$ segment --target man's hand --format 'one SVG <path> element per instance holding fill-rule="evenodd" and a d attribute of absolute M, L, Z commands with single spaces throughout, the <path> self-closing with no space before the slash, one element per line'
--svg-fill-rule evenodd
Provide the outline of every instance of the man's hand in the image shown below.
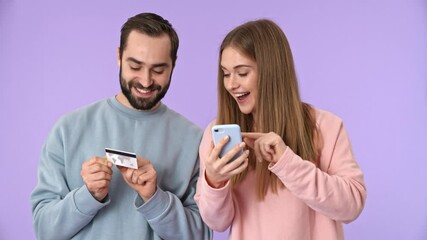
<path fill-rule="evenodd" d="M 126 183 L 138 193 L 145 202 L 149 200 L 154 194 L 156 190 L 157 186 L 157 174 L 153 166 L 150 161 L 138 156 L 137 159 L 138 165 L 138 169 L 134 169 L 118 166 L 117 166 L 121 173 Z"/>
<path fill-rule="evenodd" d="M 98 157 L 93 157 L 82 164 L 81 175 L 82 178 L 92 196 L 100 202 L 106 197 L 109 192 L 109 185 L 112 178 L 112 163 L 108 162 L 104 156 L 104 158 Z"/>
<path fill-rule="evenodd" d="M 242 136 L 244 141 L 248 146 L 254 150 L 256 158 L 259 161 L 265 160 L 274 164 L 278 161 L 285 151 L 287 147 L 282 138 L 277 134 L 273 132 L 267 133 L 255 133 L 242 132 Z"/>

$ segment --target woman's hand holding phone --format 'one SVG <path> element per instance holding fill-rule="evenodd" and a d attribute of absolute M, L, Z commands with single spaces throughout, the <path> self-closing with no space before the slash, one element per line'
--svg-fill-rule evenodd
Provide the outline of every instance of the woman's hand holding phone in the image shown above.
<path fill-rule="evenodd" d="M 215 188 L 220 188 L 224 186 L 231 177 L 244 171 L 248 165 L 249 150 L 242 151 L 246 144 L 241 141 L 240 129 L 237 125 L 217 125 L 212 128 L 212 135 L 214 140 L 208 153 L 208 158 L 206 162 L 206 178 L 209 185 Z"/>

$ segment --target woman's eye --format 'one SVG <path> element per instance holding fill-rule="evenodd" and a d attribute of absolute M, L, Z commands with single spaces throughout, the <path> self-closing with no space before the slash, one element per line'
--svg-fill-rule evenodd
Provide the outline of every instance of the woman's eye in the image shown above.
<path fill-rule="evenodd" d="M 247 73 L 239 73 L 238 75 L 241 77 L 245 77 L 249 74 Z"/>
<path fill-rule="evenodd" d="M 134 71 L 136 71 L 140 70 L 140 67 L 134 67 L 130 66 L 130 69 Z"/>
<path fill-rule="evenodd" d="M 224 78 L 228 78 L 230 75 L 231 74 L 223 74 Z"/>

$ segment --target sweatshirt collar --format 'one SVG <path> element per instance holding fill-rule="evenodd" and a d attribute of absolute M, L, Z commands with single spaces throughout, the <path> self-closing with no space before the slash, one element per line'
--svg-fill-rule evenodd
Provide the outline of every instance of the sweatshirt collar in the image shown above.
<path fill-rule="evenodd" d="M 143 118 L 154 115 L 160 114 L 166 111 L 167 107 L 161 101 L 159 107 L 152 111 L 140 111 L 135 109 L 131 109 L 125 106 L 118 101 L 114 95 L 113 97 L 109 98 L 108 101 L 109 105 L 116 110 L 123 114 L 132 118 Z"/>

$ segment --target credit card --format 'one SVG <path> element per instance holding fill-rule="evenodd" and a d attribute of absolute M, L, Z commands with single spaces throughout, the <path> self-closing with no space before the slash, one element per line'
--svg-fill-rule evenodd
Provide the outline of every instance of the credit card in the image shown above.
<path fill-rule="evenodd" d="M 118 150 L 109 148 L 105 148 L 106 155 L 108 161 L 116 165 L 136 169 L 138 169 L 136 154 L 134 153 Z"/>

